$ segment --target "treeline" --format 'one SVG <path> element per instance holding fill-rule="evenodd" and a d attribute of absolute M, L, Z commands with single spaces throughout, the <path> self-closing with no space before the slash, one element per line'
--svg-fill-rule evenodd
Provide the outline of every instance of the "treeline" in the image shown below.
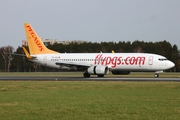
<path fill-rule="evenodd" d="M 75 42 L 73 42 L 67 45 L 61 44 L 56 43 L 52 45 L 48 45 L 47 47 L 58 52 L 63 53 L 97 53 L 101 52 L 104 53 L 108 53 L 112 52 L 112 50 L 116 53 L 123 53 L 128 52 L 128 53 L 132 52 L 137 53 L 135 52 L 144 53 L 152 53 L 159 54 L 174 62 L 176 66 L 172 69 L 170 71 L 176 72 L 180 72 L 180 49 L 179 51 L 177 45 L 172 45 L 168 42 L 166 40 L 158 42 L 149 42 L 139 41 L 137 40 L 133 42 L 126 41 L 128 42 L 123 41 L 115 42 L 103 42 L 99 43 L 95 42 L 96 43 L 89 42 L 85 42 L 80 44 Z M 41 66 L 31 62 L 25 56 L 13 55 L 13 56 L 9 53 L 12 53 L 13 49 L 11 46 L 7 46 L 9 47 L 4 47 L 0 48 L 0 55 L 1 53 L 0 60 L 0 71 L 7 72 L 9 71 L 14 72 L 27 72 L 36 71 L 40 72 L 55 71 L 60 71 L 58 70 Z M 14 54 L 24 54 L 22 47 L 18 47 Z"/>

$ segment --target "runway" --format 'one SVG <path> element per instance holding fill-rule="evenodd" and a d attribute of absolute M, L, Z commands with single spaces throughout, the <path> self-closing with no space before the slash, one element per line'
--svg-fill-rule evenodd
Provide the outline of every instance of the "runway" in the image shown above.
<path fill-rule="evenodd" d="M 180 78 L 133 78 L 111 77 L 112 78 L 108 77 L 99 78 L 97 77 L 92 77 L 88 78 L 80 77 L 74 76 L 76 77 L 71 76 L 73 77 L 65 76 L 66 77 L 51 76 L 43 76 L 45 77 L 41 76 L 0 76 L 0 81 L 145 81 L 143 82 L 150 81 L 160 81 L 164 82 L 162 81 L 171 82 L 180 82 Z"/>

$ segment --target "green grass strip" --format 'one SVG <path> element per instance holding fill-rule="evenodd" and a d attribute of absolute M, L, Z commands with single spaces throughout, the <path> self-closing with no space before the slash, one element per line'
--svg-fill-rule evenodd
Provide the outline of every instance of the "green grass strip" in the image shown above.
<path fill-rule="evenodd" d="M 148 120 L 166 120 L 164 119 L 179 120 L 180 118 L 180 83 L 176 82 L 97 82 L 93 81 L 89 82 L 71 82 L 49 81 L 43 82 L 37 81 L 21 81 L 17 82 L 13 81 L 0 81 L 0 118 L 3 120 L 69 120 L 73 119 L 78 120 L 115 120 L 119 119 Z"/>

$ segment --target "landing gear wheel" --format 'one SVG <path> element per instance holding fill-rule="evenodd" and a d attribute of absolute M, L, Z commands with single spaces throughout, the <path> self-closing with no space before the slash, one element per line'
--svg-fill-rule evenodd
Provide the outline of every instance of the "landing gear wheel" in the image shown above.
<path fill-rule="evenodd" d="M 157 78 L 159 77 L 159 74 L 155 74 L 154 77 Z"/>
<path fill-rule="evenodd" d="M 88 77 L 90 77 L 90 74 L 86 72 L 82 75 L 87 78 Z"/>
<path fill-rule="evenodd" d="M 104 75 L 96 75 L 99 77 L 104 77 Z"/>

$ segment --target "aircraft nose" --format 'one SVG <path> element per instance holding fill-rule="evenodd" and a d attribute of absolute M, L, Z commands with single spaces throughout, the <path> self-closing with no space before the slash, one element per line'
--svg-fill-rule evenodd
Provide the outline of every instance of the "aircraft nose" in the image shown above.
<path fill-rule="evenodd" d="M 171 68 L 175 66 L 175 64 L 173 62 L 169 61 L 168 64 L 169 67 Z"/>

